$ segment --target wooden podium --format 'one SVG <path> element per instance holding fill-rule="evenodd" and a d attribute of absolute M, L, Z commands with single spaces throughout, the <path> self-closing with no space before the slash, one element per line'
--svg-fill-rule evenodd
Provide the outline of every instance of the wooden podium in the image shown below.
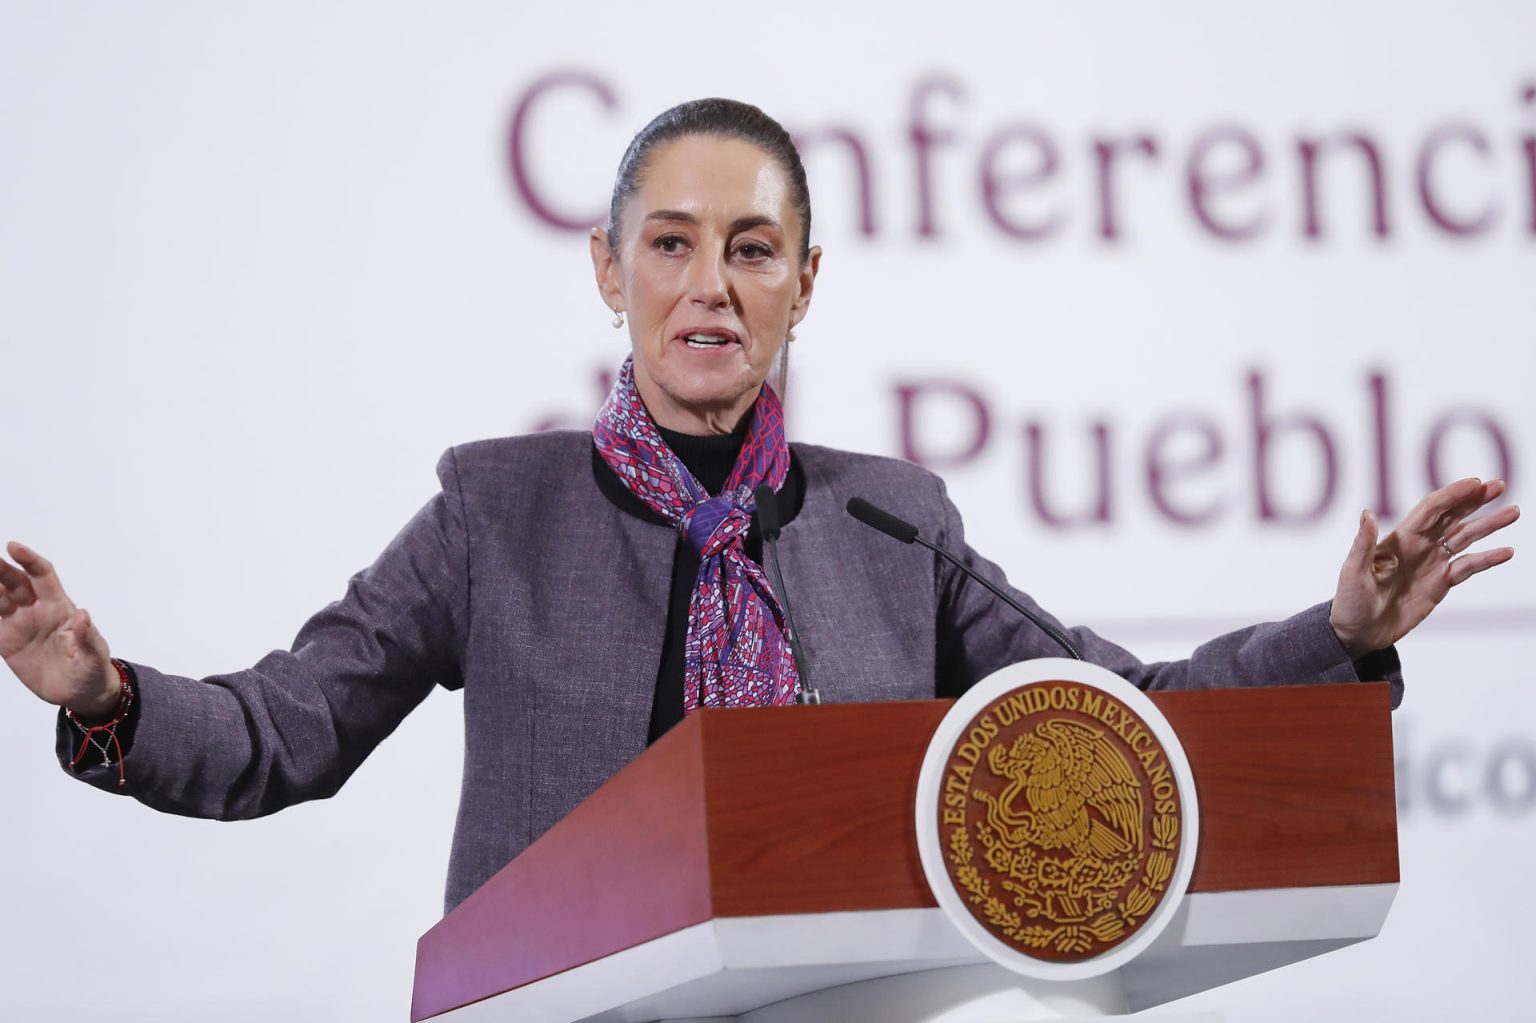
<path fill-rule="evenodd" d="M 926 746 L 950 701 L 713 711 L 694 714 L 626 767 L 420 939 L 411 1019 L 452 1022 L 731 1019 L 762 1023 L 821 1020 L 989 1020 L 1102 1015 L 1145 1008 L 1370 938 L 1379 931 L 1399 882 L 1389 691 L 1385 684 L 1274 687 L 1149 694 L 1177 732 L 1194 774 L 1201 816 L 1194 877 L 1173 921 L 1144 953 L 1112 974 L 1073 984 L 1029 981 L 992 964 L 966 941 L 937 907 L 919 863 L 914 825 L 916 780 Z"/>

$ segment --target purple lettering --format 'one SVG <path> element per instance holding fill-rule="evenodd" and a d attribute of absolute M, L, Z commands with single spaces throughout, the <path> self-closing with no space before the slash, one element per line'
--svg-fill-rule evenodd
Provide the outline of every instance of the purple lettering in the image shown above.
<path fill-rule="evenodd" d="M 1440 151 L 1450 142 L 1464 142 L 1483 157 L 1487 157 L 1490 150 L 1489 142 L 1481 131 L 1471 125 L 1450 125 L 1435 129 L 1424 142 L 1419 155 L 1417 170 L 1417 184 L 1420 200 L 1432 223 L 1446 233 L 1459 236 L 1468 236 L 1480 233 L 1493 223 L 1495 216 L 1495 205 L 1490 201 L 1479 214 L 1471 219 L 1457 219 L 1444 209 L 1434 189 L 1433 168 Z"/>
<path fill-rule="evenodd" d="M 1113 167 L 1120 152 L 1128 150 L 1139 153 L 1150 159 L 1158 155 L 1157 143 L 1147 136 L 1135 136 L 1128 139 L 1119 139 L 1100 137 L 1095 139 L 1094 146 L 1097 162 L 1097 190 L 1099 209 L 1099 234 L 1106 240 L 1115 240 L 1120 233 L 1116 216 L 1117 208 L 1115 197 Z"/>
<path fill-rule="evenodd" d="M 1364 156 L 1369 173 L 1373 198 L 1373 230 L 1377 237 L 1386 238 L 1390 232 L 1386 204 L 1385 175 L 1379 149 L 1371 139 L 1361 133 L 1344 133 L 1337 141 L 1357 148 Z M 1321 237 L 1322 231 L 1318 200 L 1317 173 L 1318 158 L 1324 143 L 1316 138 L 1303 138 L 1298 144 L 1303 170 L 1304 235 L 1314 240 Z"/>
<path fill-rule="evenodd" d="M 565 71 L 544 75 L 536 79 L 524 92 L 515 109 L 508 138 L 508 153 L 514 185 L 519 196 L 533 214 L 548 225 L 561 230 L 585 232 L 604 221 L 605 217 L 602 212 L 587 216 L 574 216 L 559 212 L 542 199 L 534 186 L 527 159 L 527 120 L 536 102 L 550 91 L 559 88 L 582 88 L 596 95 L 604 109 L 611 110 L 617 106 L 617 97 L 604 80 L 588 73 L 576 71 Z"/>
<path fill-rule="evenodd" d="M 1261 210 L 1243 222 L 1222 221 L 1211 208 L 1211 200 L 1220 194 L 1235 192 L 1260 181 L 1264 167 L 1264 154 L 1254 136 L 1245 129 L 1230 126 L 1213 129 L 1202 134 L 1194 143 L 1187 163 L 1187 182 L 1191 206 L 1199 222 L 1213 235 L 1224 240 L 1239 241 L 1254 238 L 1265 226 L 1268 218 Z M 1230 149 L 1240 155 L 1241 165 L 1218 174 L 1209 164 L 1213 153 L 1219 156 L 1221 149 Z"/>
<path fill-rule="evenodd" d="M 1248 379 L 1252 427 L 1254 436 L 1254 465 L 1258 516 L 1260 520 L 1288 525 L 1301 525 L 1321 519 L 1331 505 L 1337 487 L 1338 463 L 1334 439 L 1322 422 L 1315 417 L 1299 414 L 1281 418 L 1271 418 L 1265 407 L 1264 378 L 1260 372 L 1250 372 Z M 1273 499 L 1270 477 L 1270 457 L 1274 441 L 1282 431 L 1297 431 L 1313 436 L 1321 459 L 1323 486 L 1310 509 L 1286 512 L 1278 509 Z"/>
<path fill-rule="evenodd" d="M 1011 237 L 1026 240 L 1043 240 L 1056 232 L 1062 222 L 1058 213 L 1052 212 L 1035 221 L 1026 221 L 1017 214 L 1011 216 L 1004 208 L 1004 200 L 1008 194 L 1047 184 L 1055 175 L 1060 161 L 1054 141 L 1044 130 L 1030 124 L 1012 124 L 999 129 L 986 144 L 980 160 L 980 178 L 985 208 L 993 223 Z M 1024 169 L 1005 176 L 999 172 L 998 162 L 1005 153 L 1014 149 L 1020 149 L 1032 155 Z"/>
<path fill-rule="evenodd" d="M 1148 438 L 1146 449 L 1146 477 L 1149 495 L 1155 507 L 1169 520 L 1180 525 L 1195 526 L 1209 523 L 1222 511 L 1224 503 L 1218 498 L 1197 509 L 1176 505 L 1168 490 L 1170 483 L 1207 471 L 1219 464 L 1223 451 L 1222 435 L 1216 425 L 1203 417 L 1187 415 L 1169 417 L 1158 424 Z M 1177 458 L 1167 450 L 1170 440 L 1175 440 L 1181 432 L 1197 440 L 1197 450 Z"/>
<path fill-rule="evenodd" d="M 1368 384 L 1371 394 L 1376 470 L 1376 489 L 1375 511 L 1380 518 L 1391 520 L 1396 518 L 1391 481 L 1391 459 L 1388 403 L 1389 399 L 1388 380 L 1384 374 L 1378 371 L 1369 375 Z"/>
<path fill-rule="evenodd" d="M 794 140 L 803 157 L 817 144 L 825 140 L 841 143 L 852 158 L 860 217 L 860 233 L 867 237 L 874 237 L 877 232 L 874 211 L 873 186 L 870 160 L 866 147 L 857 133 L 851 129 L 833 127 L 806 134 L 796 134 Z"/>
<path fill-rule="evenodd" d="M 917 235 L 925 238 L 936 237 L 939 232 L 933 212 L 933 186 L 930 159 L 932 147 L 942 143 L 952 143 L 956 135 L 950 131 L 937 131 L 930 128 L 926 118 L 929 95 L 940 91 L 957 100 L 965 98 L 963 86 L 950 77 L 934 76 L 920 80 L 914 88 L 910 103 L 909 137 L 913 147 L 916 169 L 919 215 Z"/>
<path fill-rule="evenodd" d="M 1503 479 L 1513 489 L 1514 481 L 1510 479 L 1513 467 L 1509 442 L 1501 426 L 1488 414 L 1473 410 L 1457 410 L 1442 415 L 1432 424 L 1426 447 L 1426 471 L 1430 488 L 1436 489 L 1463 476 L 1443 473 L 1443 444 L 1454 429 L 1465 426 L 1481 429 L 1488 439 L 1497 466 L 1493 474 L 1484 473 L 1484 478 Z"/>
<path fill-rule="evenodd" d="M 1095 470 L 1097 489 L 1096 497 L 1091 500 L 1091 509 L 1076 516 L 1066 516 L 1052 509 L 1045 495 L 1046 458 L 1045 453 L 1045 426 L 1032 420 L 1026 424 L 1028 471 L 1028 487 L 1032 506 L 1042 522 L 1054 528 L 1067 528 L 1094 523 L 1109 523 L 1111 516 L 1111 461 L 1109 428 L 1103 421 L 1095 421 L 1091 428 L 1096 456 Z"/>
<path fill-rule="evenodd" d="M 953 468 L 966 464 L 980 454 L 988 442 L 991 425 L 987 403 L 979 393 L 961 383 L 952 381 L 927 381 L 922 383 L 900 384 L 896 388 L 899 406 L 901 457 L 930 469 Z M 927 400 L 946 395 L 963 414 L 969 414 L 972 426 L 968 441 L 948 451 L 939 453 L 920 447 L 918 443 L 917 415 L 919 399 Z"/>

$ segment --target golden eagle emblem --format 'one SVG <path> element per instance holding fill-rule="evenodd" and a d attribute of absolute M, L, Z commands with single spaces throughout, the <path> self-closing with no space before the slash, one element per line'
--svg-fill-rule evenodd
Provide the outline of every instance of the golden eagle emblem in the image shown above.
<path fill-rule="evenodd" d="M 951 755 L 940 813 L 950 874 L 983 925 L 1017 949 L 1042 958 L 1068 962 L 1099 954 L 1133 932 L 1162 898 L 1176 858 L 1179 834 L 1176 794 L 1171 800 L 1166 756 L 1137 716 L 1109 694 L 1073 683 L 1047 682 L 1017 690 L 983 710 Z"/>

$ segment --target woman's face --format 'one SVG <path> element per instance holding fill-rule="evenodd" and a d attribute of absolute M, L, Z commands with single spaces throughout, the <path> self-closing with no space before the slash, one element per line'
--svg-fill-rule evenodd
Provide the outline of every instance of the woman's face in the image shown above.
<path fill-rule="evenodd" d="M 790 328 L 804 318 L 821 254 L 814 248 L 803 265 L 798 255 L 804 226 L 794 207 L 785 175 L 774 158 L 748 141 L 710 136 L 686 136 L 657 146 L 642 170 L 639 188 L 622 211 L 619 251 L 611 253 L 605 231 L 593 231 L 591 251 L 599 287 L 608 306 L 626 312 L 632 345 L 635 383 L 652 417 L 661 426 L 691 434 L 729 433 L 738 426 L 758 395 Z"/>

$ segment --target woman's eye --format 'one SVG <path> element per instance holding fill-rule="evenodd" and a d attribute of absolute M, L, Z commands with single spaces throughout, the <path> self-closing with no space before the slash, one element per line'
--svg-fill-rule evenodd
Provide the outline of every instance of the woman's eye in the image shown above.
<path fill-rule="evenodd" d="M 686 242 L 682 237 L 675 235 L 664 235 L 657 238 L 653 243 L 654 247 L 667 254 L 674 254 L 680 251 L 686 246 Z"/>
<path fill-rule="evenodd" d="M 754 242 L 746 242 L 736 248 L 738 255 L 750 261 L 769 259 L 773 256 L 773 250 L 765 244 Z"/>

